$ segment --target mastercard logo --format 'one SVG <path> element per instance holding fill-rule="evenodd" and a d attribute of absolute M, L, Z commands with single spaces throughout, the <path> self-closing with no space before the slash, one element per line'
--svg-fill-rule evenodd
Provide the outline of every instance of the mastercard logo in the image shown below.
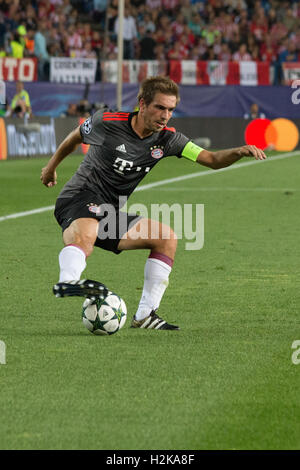
<path fill-rule="evenodd" d="M 282 151 L 291 151 L 295 149 L 299 140 L 299 131 L 296 125 L 290 120 L 283 118 L 279 118 L 274 120 L 264 119 L 256 119 L 250 122 L 246 128 L 245 133 L 245 141 L 247 145 L 254 145 L 263 150 L 268 148 L 273 150 Z"/>
<path fill-rule="evenodd" d="M 0 160 L 6 160 L 7 158 L 7 140 L 5 124 L 4 119 L 0 118 Z"/>

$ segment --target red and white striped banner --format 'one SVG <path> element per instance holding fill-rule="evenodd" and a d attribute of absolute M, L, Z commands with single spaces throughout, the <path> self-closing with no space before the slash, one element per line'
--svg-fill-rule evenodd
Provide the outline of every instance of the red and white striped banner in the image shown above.
<path fill-rule="evenodd" d="M 194 85 L 242 85 L 247 86 L 266 85 L 270 85 L 270 67 L 268 62 L 255 62 L 249 61 L 233 62 L 211 61 L 201 61 L 185 60 L 181 61 L 171 60 L 170 63 L 169 75 L 177 84 Z"/>
<path fill-rule="evenodd" d="M 139 83 L 146 78 L 152 76 L 163 75 L 167 74 L 167 61 L 158 61 L 154 60 L 148 61 L 128 60 L 124 60 L 122 64 L 122 73 L 123 83 Z M 101 63 L 103 81 L 110 83 L 117 83 L 117 76 L 118 68 L 117 61 L 113 60 L 111 61 L 105 61 Z"/>
<path fill-rule="evenodd" d="M 9 81 L 14 81 L 18 80 L 23 81 L 37 81 L 37 58 L 29 58 L 17 59 L 13 57 L 4 57 L 0 59 L 0 80 Z"/>

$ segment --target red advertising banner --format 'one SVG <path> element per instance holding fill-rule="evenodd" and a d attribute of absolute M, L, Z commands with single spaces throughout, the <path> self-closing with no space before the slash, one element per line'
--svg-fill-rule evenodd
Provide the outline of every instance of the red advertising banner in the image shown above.
<path fill-rule="evenodd" d="M 37 81 L 37 58 L 28 58 L 18 59 L 11 57 L 4 57 L 0 59 L 0 80 L 9 81 L 14 81 L 18 80 L 26 82 L 27 81 Z"/>

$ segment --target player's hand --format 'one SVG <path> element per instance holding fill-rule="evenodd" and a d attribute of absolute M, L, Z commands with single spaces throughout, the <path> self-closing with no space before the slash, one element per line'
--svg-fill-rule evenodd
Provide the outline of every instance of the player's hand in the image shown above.
<path fill-rule="evenodd" d="M 48 187 L 52 187 L 57 184 L 57 175 L 55 170 L 53 170 L 49 169 L 47 166 L 42 169 L 40 179 L 44 185 Z"/>
<path fill-rule="evenodd" d="M 263 160 L 267 158 L 264 152 L 260 149 L 253 145 L 246 145 L 239 148 L 240 156 L 251 157 L 253 157 L 257 160 Z"/>

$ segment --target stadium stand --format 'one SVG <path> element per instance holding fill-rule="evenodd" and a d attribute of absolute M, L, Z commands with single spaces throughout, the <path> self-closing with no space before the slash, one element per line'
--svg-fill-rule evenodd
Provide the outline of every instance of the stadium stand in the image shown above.
<path fill-rule="evenodd" d="M 299 1 L 257 0 L 199 0 L 132 0 L 126 2 L 126 8 L 128 23 L 127 37 L 125 42 L 124 57 L 137 60 L 158 58 L 167 60 L 172 59 L 251 61 L 268 62 L 275 66 L 274 84 L 280 84 L 282 80 L 281 62 L 300 62 L 300 10 Z M 118 0 L 0 0 L 0 57 L 37 57 L 39 62 L 38 69 L 38 80 L 49 80 L 49 57 L 80 57 L 104 59 L 115 59 L 117 50 L 116 41 Z"/>

